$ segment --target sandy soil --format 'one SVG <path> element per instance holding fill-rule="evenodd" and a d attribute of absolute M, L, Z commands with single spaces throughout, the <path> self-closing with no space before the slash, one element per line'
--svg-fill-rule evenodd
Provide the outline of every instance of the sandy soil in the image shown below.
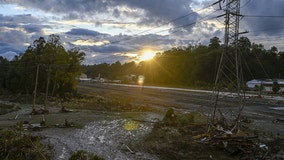
<path fill-rule="evenodd" d="M 176 111 L 185 112 L 195 111 L 207 114 L 212 112 L 212 105 L 213 99 L 212 95 L 205 93 L 196 92 L 188 91 L 180 91 L 164 89 L 147 88 L 127 87 L 115 85 L 99 84 L 85 84 L 80 86 L 79 92 L 93 96 L 103 95 L 101 96 L 116 98 L 122 101 L 131 101 L 131 103 L 145 104 L 149 106 L 158 108 L 158 110 L 164 112 L 170 108 L 174 108 Z M 244 118 L 246 118 L 250 123 L 250 127 L 253 129 L 257 129 L 270 134 L 284 138 L 284 128 L 283 124 L 284 114 L 284 98 L 279 98 L 275 100 L 271 99 L 260 98 L 256 95 L 247 97 L 246 101 L 246 105 L 242 113 Z M 228 119 L 234 119 L 238 111 L 239 106 L 237 98 L 228 94 L 220 97 L 220 101 L 218 107 L 222 112 Z"/>

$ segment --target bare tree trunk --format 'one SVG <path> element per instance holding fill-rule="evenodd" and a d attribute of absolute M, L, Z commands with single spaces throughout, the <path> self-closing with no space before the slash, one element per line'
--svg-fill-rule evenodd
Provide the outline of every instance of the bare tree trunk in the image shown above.
<path fill-rule="evenodd" d="M 35 105 L 36 101 L 37 89 L 38 80 L 39 68 L 39 63 L 37 66 L 36 76 L 35 87 L 33 95 L 34 94 L 33 100 L 32 113 L 36 112 L 35 111 Z"/>

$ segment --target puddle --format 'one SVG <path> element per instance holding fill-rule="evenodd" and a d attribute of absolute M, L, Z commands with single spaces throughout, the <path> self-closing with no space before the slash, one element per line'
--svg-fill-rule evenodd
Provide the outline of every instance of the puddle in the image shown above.
<path fill-rule="evenodd" d="M 270 109 L 277 110 L 284 110 L 284 107 L 273 107 Z"/>
<path fill-rule="evenodd" d="M 152 130 L 153 124 L 149 123 L 143 123 L 126 119 L 118 119 L 114 120 L 103 120 L 90 123 L 81 129 L 72 130 L 67 129 L 52 131 L 54 133 L 44 133 L 48 140 L 54 147 L 55 153 L 55 158 L 63 160 L 67 159 L 74 153 L 79 150 L 84 150 L 90 153 L 98 155 L 108 160 L 134 160 L 138 159 L 143 160 L 154 160 L 159 158 L 154 155 L 149 154 L 138 150 L 135 147 L 137 143 L 142 140 L 142 138 Z"/>

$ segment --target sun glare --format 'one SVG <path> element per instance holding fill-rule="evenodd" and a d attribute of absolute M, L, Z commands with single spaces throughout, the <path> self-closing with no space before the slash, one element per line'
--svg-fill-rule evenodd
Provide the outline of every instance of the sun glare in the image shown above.
<path fill-rule="evenodd" d="M 156 54 L 152 51 L 148 50 L 144 52 L 143 53 L 143 54 L 140 59 L 142 60 L 140 61 L 146 61 L 152 59 L 155 55 Z"/>

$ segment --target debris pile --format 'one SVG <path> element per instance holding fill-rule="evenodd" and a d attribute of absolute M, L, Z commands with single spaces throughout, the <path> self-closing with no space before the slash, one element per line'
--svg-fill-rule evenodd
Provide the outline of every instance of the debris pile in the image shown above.
<path fill-rule="evenodd" d="M 236 131 L 229 128 L 232 128 L 223 116 L 217 123 L 208 127 L 208 118 L 207 116 L 197 112 L 185 113 L 175 113 L 173 109 L 169 109 L 166 114 L 163 120 L 155 124 L 153 130 L 145 139 L 145 143 L 150 152 L 155 153 L 164 154 L 168 156 L 159 158 L 164 159 L 233 159 L 231 160 L 240 159 L 265 159 L 273 157 L 271 153 L 271 148 L 268 147 L 269 145 L 260 142 L 260 138 L 257 136 L 250 130 L 245 129 Z M 279 157 L 280 149 L 279 151 L 278 155 Z"/>
<path fill-rule="evenodd" d="M 231 155 L 240 155 L 240 159 L 264 159 L 267 157 L 269 149 L 267 145 L 259 142 L 258 136 L 247 133 L 244 128 L 246 128 L 242 122 L 243 121 L 236 122 L 231 125 L 226 119 L 220 111 L 220 116 L 216 122 L 216 123 L 209 125 L 208 126 L 207 132 L 197 135 L 192 137 L 193 140 L 199 143 L 208 145 L 224 150 Z"/>
<path fill-rule="evenodd" d="M 49 114 L 49 110 L 47 110 L 45 106 L 41 106 L 41 108 L 39 110 L 33 109 L 31 113 L 29 114 L 34 115 L 38 115 L 45 114 Z"/>
<path fill-rule="evenodd" d="M 197 142 L 215 147 L 221 149 L 225 150 L 227 152 L 231 155 L 240 155 L 242 160 L 243 159 L 265 159 L 268 153 L 268 146 L 265 144 L 260 143 L 258 139 L 258 136 L 251 136 L 246 133 L 242 131 L 237 131 L 239 132 L 234 133 L 229 130 L 225 130 L 220 126 L 213 126 L 208 132 L 194 136 L 191 138 Z"/>

